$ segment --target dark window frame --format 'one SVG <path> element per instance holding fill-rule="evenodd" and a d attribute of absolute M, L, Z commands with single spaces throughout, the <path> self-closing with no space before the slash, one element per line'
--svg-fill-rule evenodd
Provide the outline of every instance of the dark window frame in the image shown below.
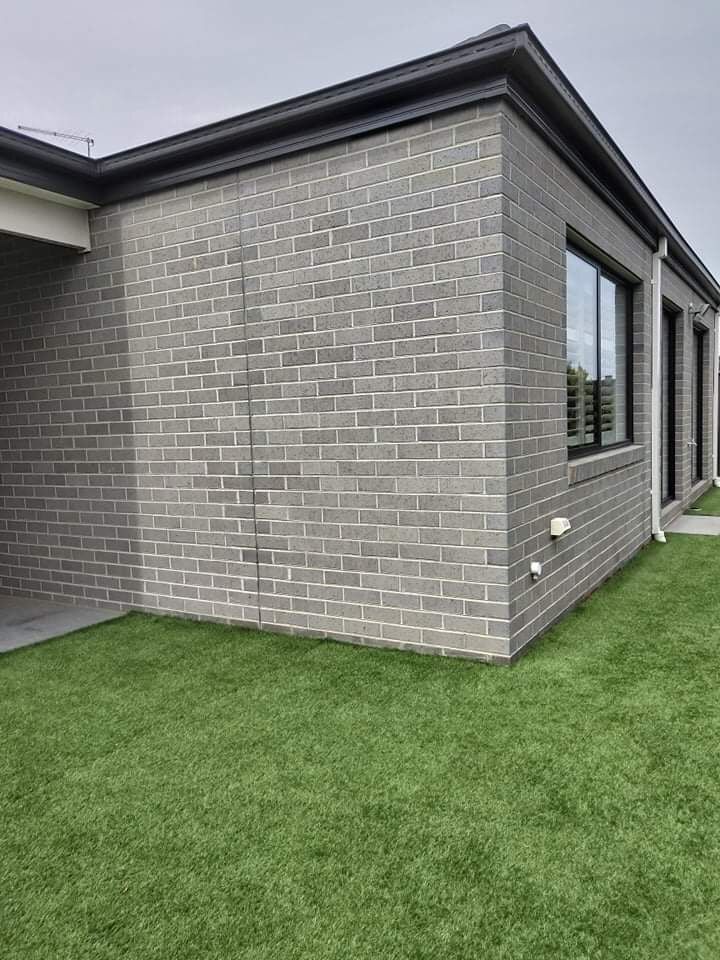
<path fill-rule="evenodd" d="M 634 364 L 633 343 L 633 307 L 634 303 L 633 286 L 624 278 L 614 272 L 594 256 L 587 253 L 573 243 L 567 242 L 566 247 L 566 254 L 571 254 L 584 261 L 596 270 L 596 355 L 597 373 L 594 391 L 593 403 L 595 408 L 595 429 L 593 442 L 574 445 L 567 444 L 568 457 L 572 459 L 612 450 L 616 450 L 633 444 L 634 430 L 633 404 L 634 396 L 633 368 Z M 602 384 L 602 374 L 601 357 L 602 349 L 601 326 L 601 281 L 604 277 L 626 290 L 626 334 L 625 338 L 626 358 L 626 439 L 610 444 L 602 444 L 601 390 Z M 566 323 L 567 321 L 567 300 L 566 302 Z"/>
<path fill-rule="evenodd" d="M 662 456 L 667 455 L 668 471 L 668 493 L 663 486 L 661 493 L 661 505 L 665 506 L 675 501 L 677 497 L 676 483 L 677 439 L 677 342 L 678 328 L 681 322 L 678 311 L 663 303 L 662 307 L 663 325 L 666 318 L 669 326 L 668 351 L 667 360 L 670 374 L 668 380 L 669 389 L 667 414 L 669 422 L 662 424 Z M 665 450 L 665 438 L 666 428 L 669 442 Z M 661 409 L 664 416 L 664 398 L 661 398 Z"/>
<path fill-rule="evenodd" d="M 690 399 L 696 405 L 695 443 L 691 465 L 691 484 L 695 485 L 705 480 L 705 408 L 706 398 L 705 369 L 705 356 L 708 340 L 707 335 L 708 331 L 706 327 L 698 324 L 693 324 L 693 354 L 691 362 L 695 365 L 695 396 Z"/>

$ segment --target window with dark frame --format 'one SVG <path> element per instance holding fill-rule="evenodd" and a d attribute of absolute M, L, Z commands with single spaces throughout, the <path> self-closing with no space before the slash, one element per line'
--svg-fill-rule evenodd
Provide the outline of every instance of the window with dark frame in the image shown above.
<path fill-rule="evenodd" d="M 568 448 L 571 456 L 607 448 L 629 442 L 632 437 L 632 353 L 631 338 L 632 316 L 632 294 L 630 286 L 598 262 L 573 248 L 567 249 L 567 414 Z"/>
<path fill-rule="evenodd" d="M 663 308 L 662 321 L 661 368 L 662 372 L 661 407 L 661 501 L 665 505 L 675 499 L 676 449 L 676 380 L 677 376 L 676 357 L 677 315 L 667 308 Z"/>
<path fill-rule="evenodd" d="M 705 472 L 704 421 L 705 393 L 704 372 L 706 331 L 703 327 L 693 326 L 693 343 L 691 393 L 691 435 L 690 446 L 693 453 L 691 464 L 691 482 L 695 483 L 704 478 Z"/>

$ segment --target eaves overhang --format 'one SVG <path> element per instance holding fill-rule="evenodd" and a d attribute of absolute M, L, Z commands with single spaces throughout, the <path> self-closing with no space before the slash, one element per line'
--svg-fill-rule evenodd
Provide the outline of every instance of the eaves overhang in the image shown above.
<path fill-rule="evenodd" d="M 671 264 L 716 306 L 720 305 L 720 286 L 649 191 L 632 166 L 529 27 L 525 24 L 463 42 L 456 46 L 313 93 L 94 160 L 0 127 L 0 176 L 95 205 L 111 203 L 401 123 L 464 104 L 498 98 L 509 100 L 524 117 L 651 247 L 667 236 Z"/>

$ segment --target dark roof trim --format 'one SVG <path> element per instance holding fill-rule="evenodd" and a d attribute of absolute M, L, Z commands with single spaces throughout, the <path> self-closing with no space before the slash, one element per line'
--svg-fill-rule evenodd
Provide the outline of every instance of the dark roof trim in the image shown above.
<path fill-rule="evenodd" d="M 590 183 L 629 225 L 654 246 L 662 236 L 667 236 L 670 256 L 676 265 L 690 273 L 716 307 L 720 306 L 720 286 L 710 271 L 687 242 L 614 141 L 528 26 L 523 25 L 527 38 L 517 72 L 520 77 L 527 74 L 533 97 L 527 97 L 537 115 L 552 118 L 544 135 L 568 161 L 580 175 Z"/>
<path fill-rule="evenodd" d="M 508 29 L 390 68 L 267 107 L 95 160 L 8 130 L 0 131 L 0 175 L 98 203 L 112 202 L 344 138 L 467 102 L 487 85 L 488 78 L 502 78 L 521 40 L 516 29 Z"/>
<path fill-rule="evenodd" d="M 100 203 L 100 179 L 95 162 L 70 151 L 5 128 L 0 128 L 0 177 L 18 181 L 27 185 L 92 203 Z"/>
<path fill-rule="evenodd" d="M 389 105 L 423 97 L 430 101 L 434 95 L 444 96 L 451 86 L 487 78 L 491 67 L 497 72 L 501 66 L 507 67 L 522 40 L 522 33 L 510 28 L 485 38 L 476 38 L 454 47 L 283 102 L 108 156 L 99 161 L 104 173 L 111 176 L 134 170 L 137 163 L 163 164 L 186 159 L 190 153 L 209 150 L 218 151 L 237 144 L 238 140 L 276 135 L 279 130 L 298 128 L 309 120 L 314 123 L 340 117 L 351 123 L 359 116 Z"/>
<path fill-rule="evenodd" d="M 0 128 L 0 175 L 97 204 L 117 201 L 364 133 L 466 103 L 498 97 L 508 98 L 516 109 L 647 243 L 655 247 L 660 236 L 667 236 L 672 261 L 689 274 L 715 305 L 720 304 L 720 286 L 634 171 L 632 166 L 526 24 L 469 40 L 451 48 L 320 91 L 95 160 Z"/>
<path fill-rule="evenodd" d="M 656 243 L 656 234 L 634 215 L 631 207 L 622 201 L 615 191 L 609 188 L 588 163 L 574 141 L 563 138 L 544 115 L 532 102 L 528 95 L 516 84 L 508 83 L 508 98 L 523 118 L 541 134 L 569 164 L 638 235 L 652 246 Z"/>
<path fill-rule="evenodd" d="M 321 126 L 306 125 L 299 131 L 290 128 L 283 136 L 280 130 L 275 135 L 260 139 L 244 139 L 215 154 L 203 153 L 199 155 L 190 152 L 170 166 L 150 164 L 140 173 L 117 179 L 103 168 L 104 190 L 104 201 L 109 202 L 255 164 L 269 159 L 307 150 L 318 146 L 398 124 L 467 103 L 501 97 L 507 94 L 507 84 L 503 77 L 479 83 L 475 82 L 446 94 L 438 93 L 413 99 L 401 105 L 389 104 L 370 113 L 359 113 L 353 117 L 339 117 L 335 123 L 326 123 Z"/>
<path fill-rule="evenodd" d="M 668 254 L 668 256 L 664 262 L 667 267 L 677 275 L 698 297 L 701 302 L 708 298 L 711 302 L 715 302 L 711 290 L 704 284 L 699 282 L 696 274 L 692 272 L 672 254 Z"/>

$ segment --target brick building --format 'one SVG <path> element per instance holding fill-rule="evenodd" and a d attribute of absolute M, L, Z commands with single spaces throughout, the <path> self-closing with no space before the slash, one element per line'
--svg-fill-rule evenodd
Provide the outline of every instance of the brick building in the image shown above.
<path fill-rule="evenodd" d="M 187 615 L 344 639 L 507 662 L 632 555 L 713 482 L 716 472 L 716 321 L 720 288 L 529 28 L 500 28 L 431 56 L 229 120 L 94 161 L 6 130 L 0 131 L 0 593 Z M 571 530 L 552 537 L 553 518 L 569 519 Z"/>

